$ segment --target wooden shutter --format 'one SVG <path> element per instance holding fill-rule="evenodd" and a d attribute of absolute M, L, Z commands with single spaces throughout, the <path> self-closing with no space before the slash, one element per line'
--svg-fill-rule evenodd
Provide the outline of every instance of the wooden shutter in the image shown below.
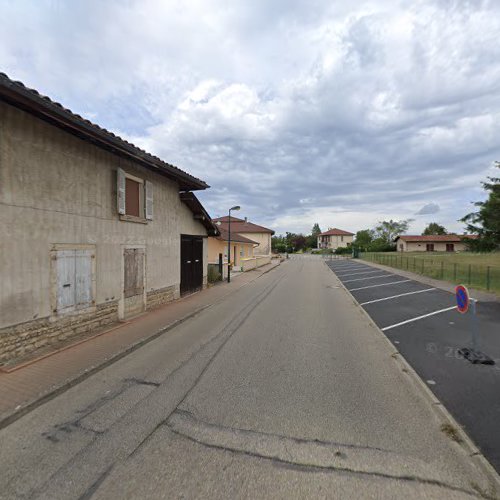
<path fill-rule="evenodd" d="M 125 215 L 126 211 L 126 204 L 125 206 L 126 198 L 126 180 L 125 173 L 122 169 L 118 168 L 117 171 L 117 209 L 119 214 Z"/>
<path fill-rule="evenodd" d="M 68 250 L 66 251 L 58 251 L 57 254 L 56 268 L 57 276 L 57 312 L 71 310 L 75 305 L 75 250 Z"/>
<path fill-rule="evenodd" d="M 126 298 L 143 294 L 144 290 L 144 255 L 145 257 L 144 249 L 124 249 L 124 297 Z"/>
<path fill-rule="evenodd" d="M 77 250 L 75 253 L 75 304 L 77 308 L 82 308 L 90 306 L 93 300 L 92 295 L 92 250 Z"/>
<path fill-rule="evenodd" d="M 144 291 L 144 259 L 145 253 L 144 249 L 135 249 L 136 273 L 136 283 L 135 285 L 136 295 L 142 295 Z"/>
<path fill-rule="evenodd" d="M 136 277 L 137 269 L 135 261 L 135 249 L 124 249 L 124 297 L 126 298 L 136 295 L 135 291 Z"/>
<path fill-rule="evenodd" d="M 145 218 L 149 220 L 153 220 L 153 184 L 149 181 L 145 180 Z"/>

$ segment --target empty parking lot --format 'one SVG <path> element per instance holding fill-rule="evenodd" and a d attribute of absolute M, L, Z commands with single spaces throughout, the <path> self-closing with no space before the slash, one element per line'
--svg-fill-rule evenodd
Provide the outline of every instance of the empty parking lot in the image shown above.
<path fill-rule="evenodd" d="M 500 303 L 495 301 L 478 302 L 476 319 L 469 314 L 464 315 L 457 312 L 454 294 L 398 274 L 394 271 L 376 268 L 357 260 L 332 260 L 325 262 L 358 302 L 463 427 L 495 468 L 500 472 Z M 471 346 L 471 328 L 476 328 L 479 334 L 479 347 L 481 351 L 496 361 L 495 365 L 472 364 L 460 355 L 459 349 Z"/>

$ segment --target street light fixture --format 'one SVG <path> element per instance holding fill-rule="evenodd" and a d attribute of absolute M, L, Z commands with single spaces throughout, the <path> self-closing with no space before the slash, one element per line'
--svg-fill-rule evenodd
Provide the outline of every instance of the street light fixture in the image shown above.
<path fill-rule="evenodd" d="M 228 283 L 230 283 L 230 276 L 231 258 L 230 260 L 231 252 L 231 211 L 236 211 L 240 210 L 240 206 L 234 206 L 229 209 L 228 230 Z"/>

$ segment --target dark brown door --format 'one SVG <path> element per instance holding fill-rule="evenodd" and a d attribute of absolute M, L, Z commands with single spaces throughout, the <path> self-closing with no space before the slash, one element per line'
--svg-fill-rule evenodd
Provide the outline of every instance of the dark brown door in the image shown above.
<path fill-rule="evenodd" d="M 426 251 L 430 252 L 434 251 L 434 244 L 430 243 L 431 244 L 426 244 Z"/>
<path fill-rule="evenodd" d="M 447 243 L 446 246 L 446 251 L 449 252 L 454 252 L 454 244 L 452 243 Z"/>
<path fill-rule="evenodd" d="M 181 295 L 194 292 L 201 289 L 203 284 L 203 238 L 198 236 L 181 235 L 181 278 L 180 289 Z"/>

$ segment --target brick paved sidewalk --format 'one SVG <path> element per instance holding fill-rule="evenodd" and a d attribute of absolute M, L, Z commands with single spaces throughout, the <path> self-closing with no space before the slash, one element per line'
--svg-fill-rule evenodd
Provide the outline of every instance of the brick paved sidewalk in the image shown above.
<path fill-rule="evenodd" d="M 246 284 L 255 280 L 278 265 L 279 260 L 258 269 L 240 274 L 229 283 L 223 283 L 168 304 L 83 341 L 66 347 L 47 356 L 35 360 L 9 373 L 0 373 L 0 429 L 48 399 L 74 385 L 90 375 L 120 358 L 214 303 Z"/>

